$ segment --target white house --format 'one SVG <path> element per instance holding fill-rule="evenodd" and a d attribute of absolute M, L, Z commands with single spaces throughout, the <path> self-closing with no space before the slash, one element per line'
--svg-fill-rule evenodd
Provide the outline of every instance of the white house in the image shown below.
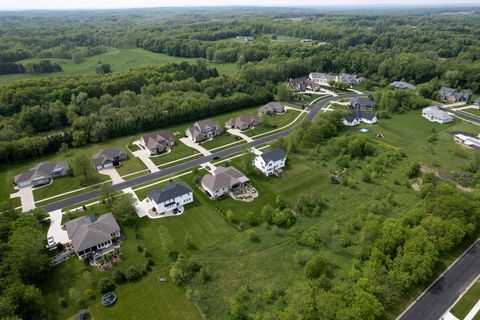
<path fill-rule="evenodd" d="M 362 122 L 369 124 L 373 124 L 377 122 L 378 118 L 374 115 L 370 113 L 355 110 L 351 110 L 351 115 L 343 119 L 343 124 L 347 126 L 355 126 L 361 123 Z"/>
<path fill-rule="evenodd" d="M 256 156 L 254 160 L 254 166 L 264 173 L 267 177 L 268 176 L 276 172 L 281 172 L 281 168 L 285 167 L 286 158 L 286 154 L 283 150 L 279 149 L 268 151 Z"/>
<path fill-rule="evenodd" d="M 430 106 L 423 109 L 422 110 L 422 116 L 432 122 L 437 122 L 443 124 L 451 122 L 453 122 L 453 118 L 446 112 L 440 109 L 436 106 Z"/>
<path fill-rule="evenodd" d="M 333 75 L 329 75 L 325 73 L 320 73 L 314 72 L 309 74 L 309 79 L 314 82 L 320 84 L 328 84 L 328 82 L 333 81 L 338 81 L 338 76 Z"/>
<path fill-rule="evenodd" d="M 193 193 L 191 189 L 187 185 L 180 183 L 181 184 L 171 183 L 162 190 L 156 189 L 152 190 L 148 195 L 148 197 L 153 204 L 158 214 L 163 214 L 166 212 L 174 212 L 185 205 L 189 203 L 193 202 Z"/>

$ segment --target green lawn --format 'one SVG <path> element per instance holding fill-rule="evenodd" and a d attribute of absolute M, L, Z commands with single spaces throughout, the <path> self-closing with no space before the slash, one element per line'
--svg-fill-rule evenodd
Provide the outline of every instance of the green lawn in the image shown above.
<path fill-rule="evenodd" d="M 480 281 L 477 281 L 464 295 L 451 310 L 452 314 L 456 316 L 456 317 L 460 319 L 464 319 L 469 312 L 478 301 L 480 301 Z"/>
<path fill-rule="evenodd" d="M 113 72 L 149 65 L 157 64 L 176 63 L 187 61 L 191 63 L 195 63 L 197 58 L 183 58 L 170 56 L 163 54 L 151 52 L 140 48 L 128 49 L 120 49 L 112 48 L 109 52 L 87 58 L 82 62 L 76 65 L 71 59 L 51 58 L 47 59 L 54 62 L 56 62 L 62 66 L 63 71 L 58 73 L 48 74 L 24 74 L 4 75 L 0 76 L 0 83 L 4 83 L 16 80 L 38 77 L 47 77 L 67 75 L 72 75 L 95 74 L 95 67 L 99 61 L 110 64 Z M 219 73 L 231 75 L 235 73 L 237 69 L 236 64 L 232 63 L 220 64 L 212 63 L 208 63 L 209 67 L 216 67 Z M 21 63 L 34 62 L 46 59 L 39 59 L 29 59 L 21 61 Z"/>
<path fill-rule="evenodd" d="M 191 156 L 196 155 L 200 156 L 200 153 L 194 149 L 187 146 L 180 141 L 175 141 L 175 145 L 172 148 L 171 152 L 164 154 L 156 156 L 150 158 L 157 166 L 164 164 L 187 157 Z M 191 157 L 187 159 L 187 161 L 195 158 L 196 157 Z"/>
<path fill-rule="evenodd" d="M 239 141 L 242 141 L 242 139 L 236 136 L 227 133 L 220 135 L 210 140 L 201 143 L 201 146 L 207 149 L 208 150 L 210 150 L 221 147 L 228 144 L 237 142 L 240 143 Z"/>
<path fill-rule="evenodd" d="M 480 116 L 480 109 L 466 109 L 462 110 L 458 110 L 466 113 L 472 114 L 476 116 Z"/>
<path fill-rule="evenodd" d="M 277 129 L 278 129 L 291 124 L 300 114 L 300 112 L 296 110 L 290 110 L 285 113 L 272 116 L 268 116 L 268 126 L 260 124 L 260 125 L 252 129 L 242 132 L 247 136 L 251 137 Z"/>

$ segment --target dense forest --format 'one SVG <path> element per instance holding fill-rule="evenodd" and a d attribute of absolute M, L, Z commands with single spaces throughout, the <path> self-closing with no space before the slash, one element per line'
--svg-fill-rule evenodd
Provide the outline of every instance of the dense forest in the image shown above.
<path fill-rule="evenodd" d="M 11 82 L 0 86 L 0 162 L 14 161 L 56 151 L 62 143 L 77 146 L 139 131 L 157 128 L 181 120 L 188 121 L 194 118 L 265 102 L 276 93 L 276 83 L 314 71 L 354 73 L 368 78 L 370 82 L 385 87 L 390 81 L 399 80 L 420 84 L 419 91 L 426 98 L 437 98 L 437 90 L 443 85 L 480 92 L 479 24 L 477 16 L 388 14 L 367 15 L 363 14 L 308 12 L 299 9 L 292 12 L 261 10 L 254 13 L 245 8 L 234 15 L 219 9 L 211 9 L 199 14 L 189 11 L 144 12 L 131 14 L 119 11 L 102 14 L 92 12 L 76 13 L 66 16 L 57 14 L 6 14 L 1 18 L 0 73 L 44 73 L 60 71 L 62 67 L 45 59 L 52 58 L 70 59 L 79 64 L 83 59 L 106 52 L 111 48 L 140 48 L 177 57 L 199 58 L 197 65 L 173 65 L 110 73 L 109 65 L 99 64 L 97 75 L 78 77 L 64 76 Z M 206 67 L 206 60 L 218 63 L 236 62 L 238 70 L 232 77 L 219 77 L 217 72 Z M 273 41 L 278 35 L 322 41 L 325 45 L 303 45 L 299 43 Z M 238 35 L 256 37 L 254 42 L 232 41 Z M 41 59 L 37 62 L 21 63 L 28 58 Z"/>

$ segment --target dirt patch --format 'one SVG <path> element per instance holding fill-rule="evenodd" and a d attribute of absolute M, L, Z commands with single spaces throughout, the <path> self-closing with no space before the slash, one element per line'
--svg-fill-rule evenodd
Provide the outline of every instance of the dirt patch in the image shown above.
<path fill-rule="evenodd" d="M 439 178 L 443 181 L 454 184 L 459 190 L 461 190 L 465 192 L 473 192 L 473 188 L 466 187 L 453 180 L 451 177 L 444 173 L 433 169 L 427 166 L 423 165 L 421 165 L 420 170 L 423 173 L 433 173 Z M 413 184 L 412 187 L 413 189 Z"/>

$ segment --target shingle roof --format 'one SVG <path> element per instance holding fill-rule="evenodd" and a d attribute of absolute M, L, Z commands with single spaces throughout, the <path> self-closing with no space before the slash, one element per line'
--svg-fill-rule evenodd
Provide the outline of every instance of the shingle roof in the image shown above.
<path fill-rule="evenodd" d="M 233 126 L 240 126 L 243 124 L 250 124 L 254 122 L 258 122 L 259 121 L 259 117 L 256 115 L 242 115 L 234 118 L 232 118 L 226 122 L 226 125 L 230 127 Z"/>
<path fill-rule="evenodd" d="M 354 98 L 351 100 L 351 104 L 355 104 L 357 103 L 361 105 L 371 105 L 375 106 L 376 105 L 375 102 L 374 102 L 368 98 Z"/>
<path fill-rule="evenodd" d="M 264 152 L 260 155 L 265 162 L 266 163 L 270 162 L 271 161 L 275 162 L 286 158 L 286 152 L 281 149 L 275 149 L 265 152 Z"/>
<path fill-rule="evenodd" d="M 101 150 L 93 155 L 93 162 L 95 166 L 100 165 L 106 162 L 107 161 L 113 161 L 114 158 L 119 157 L 126 157 L 126 154 L 124 150 L 120 148 L 112 148 L 108 149 L 105 149 Z"/>
<path fill-rule="evenodd" d="M 65 161 L 59 161 L 57 162 L 43 162 L 38 164 L 30 170 L 17 175 L 13 178 L 16 184 L 24 182 L 33 180 L 40 177 L 46 177 L 56 171 L 64 169 L 65 170 L 69 170 L 69 164 Z"/>
<path fill-rule="evenodd" d="M 432 116 L 433 117 L 444 120 L 449 120 L 453 118 L 446 112 L 440 109 L 436 106 L 430 106 L 422 109 L 422 113 L 428 114 Z"/>
<path fill-rule="evenodd" d="M 143 136 L 142 138 L 147 148 L 150 149 L 155 148 L 160 142 L 160 144 L 164 144 L 172 139 L 173 139 L 173 135 L 171 132 L 165 131 L 162 131 L 148 135 Z"/>
<path fill-rule="evenodd" d="M 202 179 L 202 184 L 211 190 L 217 190 L 223 188 L 229 188 L 237 183 L 244 183 L 250 180 L 240 171 L 233 167 L 218 167 L 214 170 L 214 174 L 206 174 Z"/>
<path fill-rule="evenodd" d="M 194 125 L 194 127 L 198 127 L 198 129 L 203 130 L 207 127 L 214 128 L 212 127 L 217 127 L 218 129 L 219 125 L 218 122 L 214 121 L 211 119 L 203 119 L 205 120 L 197 121 Z"/>
<path fill-rule="evenodd" d="M 398 89 L 410 89 L 412 90 L 416 88 L 416 86 L 406 82 L 400 81 L 395 81 L 390 84 L 390 85 Z"/>
<path fill-rule="evenodd" d="M 284 111 L 285 107 L 285 106 L 277 102 L 270 102 L 260 108 L 259 107 L 259 111 L 264 113 L 269 112 L 274 112 L 279 113 Z"/>
<path fill-rule="evenodd" d="M 68 236 L 71 241 L 74 248 L 77 253 L 112 239 L 111 234 L 121 230 L 115 218 L 112 213 L 108 213 L 96 218 L 93 216 L 88 216 L 82 217 L 69 221 L 65 224 Z"/>
<path fill-rule="evenodd" d="M 175 199 L 175 198 L 192 192 L 192 189 L 186 185 L 182 183 L 176 184 L 178 183 L 171 183 L 161 190 L 157 189 L 152 190 L 148 195 L 151 200 L 158 204 L 169 200 Z"/>

